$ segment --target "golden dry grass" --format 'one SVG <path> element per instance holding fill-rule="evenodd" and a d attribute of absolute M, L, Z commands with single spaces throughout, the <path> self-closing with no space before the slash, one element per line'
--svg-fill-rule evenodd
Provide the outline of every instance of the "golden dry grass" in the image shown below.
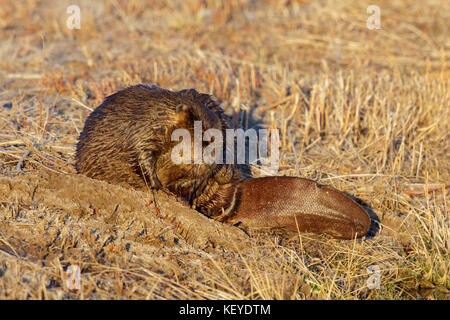
<path fill-rule="evenodd" d="M 366 26 L 368 1 L 253 1 L 237 0 L 139 1 L 1 1 L 0 14 L 0 299 L 364 299 L 449 299 L 449 244 L 450 236 L 448 195 L 450 166 L 449 129 L 450 118 L 449 39 L 450 3 L 446 1 L 380 1 L 382 30 L 369 30 Z M 202 217 L 159 193 L 160 211 L 147 202 L 151 196 L 75 175 L 72 166 L 76 140 L 86 117 L 108 94 L 135 83 L 153 83 L 172 89 L 192 88 L 215 95 L 235 121 L 246 127 L 261 126 L 281 128 L 281 173 L 315 179 L 361 198 L 380 220 L 377 235 L 363 240 L 341 241 L 305 234 L 294 244 L 274 234 L 254 234 L 249 238 L 239 230 Z M 81 267 L 82 287 L 77 292 L 67 289 L 65 271 L 70 264 Z M 81 30 L 68 30 L 66 8 L 73 3 L 81 6 Z M 380 268 L 380 289 L 368 289 L 369 266 Z"/>

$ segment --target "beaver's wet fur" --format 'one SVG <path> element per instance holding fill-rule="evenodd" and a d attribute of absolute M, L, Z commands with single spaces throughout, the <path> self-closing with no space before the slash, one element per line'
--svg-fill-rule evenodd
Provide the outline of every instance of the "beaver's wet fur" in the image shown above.
<path fill-rule="evenodd" d="M 150 85 L 137 85 L 122 90 L 106 98 L 103 103 L 92 112 L 87 119 L 76 148 L 75 165 L 78 172 L 92 178 L 103 180 L 128 187 L 139 189 L 153 188 L 169 191 L 181 197 L 199 211 L 209 216 L 221 215 L 223 209 L 227 209 L 234 190 L 234 185 L 239 179 L 240 175 L 235 166 L 226 164 L 194 164 L 174 164 L 171 158 L 172 148 L 180 142 L 171 140 L 171 134 L 175 129 L 182 128 L 189 130 L 193 138 L 194 121 L 202 121 L 202 131 L 212 128 L 220 130 L 224 133 L 225 129 L 230 128 L 229 120 L 217 103 L 207 94 L 202 94 L 193 89 L 173 91 Z"/>

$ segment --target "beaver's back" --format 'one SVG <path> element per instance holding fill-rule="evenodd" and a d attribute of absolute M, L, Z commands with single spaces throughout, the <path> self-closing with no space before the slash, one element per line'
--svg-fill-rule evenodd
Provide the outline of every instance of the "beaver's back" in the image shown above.
<path fill-rule="evenodd" d="M 218 104 L 213 101 L 209 95 L 201 94 L 194 90 L 171 91 L 153 86 L 137 85 L 120 91 L 106 98 L 103 103 L 92 112 L 87 119 L 77 145 L 75 164 L 77 171 L 90 177 L 137 188 L 144 188 L 147 182 L 152 188 L 160 187 L 158 180 L 155 176 L 155 165 L 158 158 L 163 154 L 168 152 L 173 145 L 170 139 L 172 131 L 177 128 L 192 129 L 193 122 L 197 120 L 202 121 L 203 129 L 214 128 L 223 130 L 228 127 L 227 120 Z M 174 166 L 173 170 L 180 169 Z"/>

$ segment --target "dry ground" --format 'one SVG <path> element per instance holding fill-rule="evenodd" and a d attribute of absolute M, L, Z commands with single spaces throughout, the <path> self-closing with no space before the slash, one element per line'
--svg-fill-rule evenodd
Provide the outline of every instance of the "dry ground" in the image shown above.
<path fill-rule="evenodd" d="M 366 25 L 368 1 L 243 0 L 167 1 L 0 1 L 0 299 L 181 299 L 449 299 L 449 138 L 450 104 L 449 40 L 450 1 L 376 1 L 381 10 L 381 30 L 369 30 Z M 156 194 L 157 210 L 151 193 L 138 192 L 76 175 L 72 166 L 76 141 L 88 113 L 108 94 L 135 83 L 153 83 L 173 89 L 193 88 L 214 94 L 234 120 L 245 127 L 260 126 L 281 128 L 281 173 L 315 179 L 361 198 L 379 219 L 377 234 L 363 240 L 341 241 L 305 234 L 292 243 L 277 234 L 255 233 L 250 237 L 239 229 L 215 222 L 161 194 Z M 68 30 L 66 8 L 73 3 L 81 7 L 81 30 Z M 69 290 L 66 281 L 69 264 L 81 267 L 81 289 Z M 379 269 L 380 288 L 370 289 L 367 281 L 375 279 L 369 267 Z"/>

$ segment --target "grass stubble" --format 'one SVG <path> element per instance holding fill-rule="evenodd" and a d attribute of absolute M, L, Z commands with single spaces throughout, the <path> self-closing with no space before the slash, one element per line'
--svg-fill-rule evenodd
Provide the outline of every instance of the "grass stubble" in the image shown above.
<path fill-rule="evenodd" d="M 0 299 L 449 299 L 449 157 L 450 89 L 448 62 L 450 50 L 448 27 L 450 4 L 445 1 L 379 1 L 382 29 L 370 30 L 366 27 L 368 1 L 258 1 L 232 0 L 210 1 L 74 1 L 81 7 L 81 29 L 72 31 L 66 27 L 68 1 L 2 1 L 0 14 Z M 235 228 L 207 219 L 158 193 L 156 208 L 150 193 L 141 193 L 75 175 L 73 164 L 75 144 L 86 117 L 107 95 L 135 83 L 152 83 L 172 89 L 192 88 L 215 95 L 235 123 L 245 128 L 274 127 L 281 129 L 280 174 L 310 178 L 354 195 L 377 217 L 371 237 L 346 241 L 301 233 L 297 242 L 289 242 L 277 233 L 253 232 L 251 238 Z M 66 271 L 71 264 L 81 268 L 81 289 L 69 289 Z M 255 167 L 255 175 L 264 175 L 265 169 Z M 379 279 L 379 286 L 371 289 L 372 279 Z"/>

